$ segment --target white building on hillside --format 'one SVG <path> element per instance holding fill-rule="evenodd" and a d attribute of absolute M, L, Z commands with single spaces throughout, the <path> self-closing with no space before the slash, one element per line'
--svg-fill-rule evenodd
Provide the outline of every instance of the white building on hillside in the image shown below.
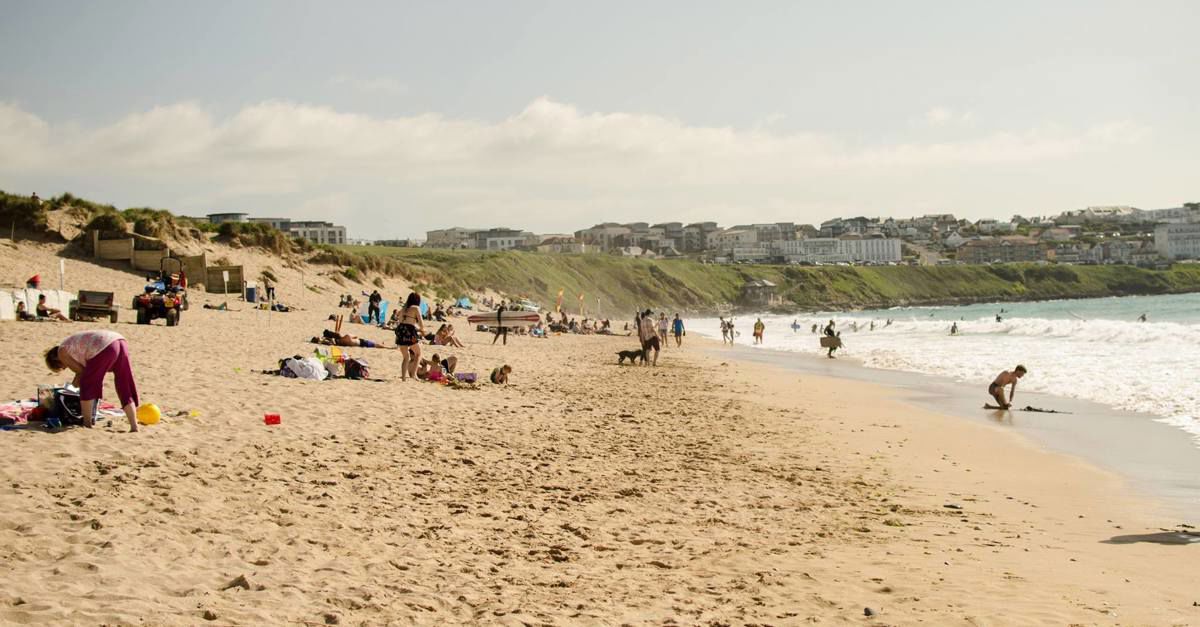
<path fill-rule="evenodd" d="M 709 245 L 714 251 L 726 254 L 730 253 L 736 248 L 748 249 L 757 247 L 758 242 L 756 229 L 728 229 L 709 234 L 708 239 Z"/>
<path fill-rule="evenodd" d="M 481 229 L 471 229 L 459 227 L 428 231 L 424 247 L 437 248 L 473 248 L 475 244 L 475 234 Z"/>
<path fill-rule="evenodd" d="M 1200 259 L 1200 223 L 1184 223 L 1180 224 L 1166 223 L 1157 225 L 1155 232 L 1155 246 L 1160 255 L 1168 260 L 1189 259 Z"/>
<path fill-rule="evenodd" d="M 347 244 L 346 227 L 322 221 L 289 221 L 288 231 L 293 237 L 304 238 L 318 244 Z"/>
<path fill-rule="evenodd" d="M 902 257 L 901 240 L 893 238 L 871 237 L 844 237 L 839 241 L 843 251 L 854 263 L 893 263 L 900 262 Z"/>

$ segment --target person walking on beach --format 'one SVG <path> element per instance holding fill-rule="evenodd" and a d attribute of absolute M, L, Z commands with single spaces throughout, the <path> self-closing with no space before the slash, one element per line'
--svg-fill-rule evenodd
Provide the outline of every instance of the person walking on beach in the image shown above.
<path fill-rule="evenodd" d="M 997 406 L 1001 409 L 1009 409 L 1015 394 L 1016 383 L 1020 379 L 1028 372 L 1024 365 L 1018 365 L 1013 371 L 1002 371 L 988 387 L 988 393 L 997 401 Z M 1007 403 L 1004 397 L 1004 387 L 1011 386 L 1009 393 Z"/>
<path fill-rule="evenodd" d="M 382 299 L 382 297 L 378 290 L 374 290 L 369 297 L 368 312 L 368 324 L 374 323 L 381 324 L 383 323 L 380 313 L 380 306 Z"/>
<path fill-rule="evenodd" d="M 723 340 L 723 344 L 729 342 L 730 339 L 729 334 L 729 325 L 722 315 L 720 318 L 720 328 L 722 335 Z"/>
<path fill-rule="evenodd" d="M 676 313 L 672 324 L 675 339 L 677 347 L 681 347 L 681 339 L 684 333 L 684 325 L 678 313 Z"/>
<path fill-rule="evenodd" d="M 506 311 L 506 305 L 502 302 L 496 312 L 498 326 L 495 328 L 493 342 L 493 346 L 497 340 L 503 337 L 503 345 L 507 345 L 507 339 L 508 327 L 502 325 L 502 312 Z"/>
<path fill-rule="evenodd" d="M 642 363 L 656 366 L 660 350 L 660 344 L 651 310 L 647 309 L 643 314 L 641 320 L 640 335 L 642 342 L 644 358 Z M 650 350 L 654 351 L 653 361 L 650 360 Z"/>
<path fill-rule="evenodd" d="M 754 344 L 761 344 L 763 341 L 763 336 L 765 329 L 765 325 L 759 317 L 753 327 L 753 332 Z"/>
<path fill-rule="evenodd" d="M 89 330 L 70 335 L 59 344 L 47 350 L 44 357 L 47 367 L 55 373 L 67 368 L 76 374 L 72 382 L 80 391 L 81 416 L 85 427 L 93 427 L 99 401 L 102 397 L 104 377 L 112 371 L 120 404 L 129 421 L 131 433 L 139 430 L 136 415 L 139 397 L 129 360 L 128 346 L 125 338 L 116 332 L 104 330 Z"/>
<path fill-rule="evenodd" d="M 664 350 L 668 344 L 668 335 L 670 328 L 670 322 L 667 317 L 665 312 L 661 312 L 658 321 L 658 337 Z"/>
<path fill-rule="evenodd" d="M 823 332 L 826 337 L 838 339 L 838 335 L 835 329 L 835 322 L 831 319 L 826 327 L 825 327 Z M 834 358 L 834 353 L 838 347 L 836 342 L 830 344 L 827 355 L 828 358 Z"/>
<path fill-rule="evenodd" d="M 411 378 L 416 379 L 416 371 L 420 361 L 420 339 L 424 334 L 422 317 L 420 311 L 420 296 L 413 291 L 407 298 L 398 324 L 395 330 L 396 344 L 403 351 L 402 372 L 401 381 Z"/>

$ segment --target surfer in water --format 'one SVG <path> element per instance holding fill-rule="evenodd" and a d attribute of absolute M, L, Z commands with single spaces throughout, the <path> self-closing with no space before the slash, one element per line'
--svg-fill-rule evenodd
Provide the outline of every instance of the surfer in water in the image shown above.
<path fill-rule="evenodd" d="M 1141 322 L 1147 322 L 1147 315 L 1144 313 L 1139 316 L 1138 321 Z"/>
<path fill-rule="evenodd" d="M 1009 409 L 1015 394 L 1015 389 L 1017 381 L 1023 377 L 1027 372 L 1026 368 L 1022 365 L 1018 365 L 1013 371 L 1002 371 L 988 387 L 988 393 L 997 401 L 997 406 L 1001 409 Z M 1011 386 L 1007 401 L 1005 401 L 1004 394 L 1004 387 Z"/>
<path fill-rule="evenodd" d="M 953 322 L 950 331 L 950 335 L 957 335 L 958 333 L 958 327 L 957 322 Z"/>

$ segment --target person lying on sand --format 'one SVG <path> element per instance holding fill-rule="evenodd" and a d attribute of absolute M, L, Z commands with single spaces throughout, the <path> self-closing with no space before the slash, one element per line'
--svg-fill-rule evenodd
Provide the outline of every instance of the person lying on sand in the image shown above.
<path fill-rule="evenodd" d="M 506 364 L 492 370 L 489 379 L 494 384 L 507 384 L 509 376 L 513 370 L 511 366 Z"/>
<path fill-rule="evenodd" d="M 997 401 L 997 406 L 1003 409 L 1010 409 L 1014 394 L 1017 381 L 1023 377 L 1027 372 L 1026 368 L 1022 365 L 1018 365 L 1013 371 L 1002 371 L 988 387 L 988 393 Z M 1004 398 L 1004 387 L 1011 386 L 1007 403 Z"/>
<path fill-rule="evenodd" d="M 329 330 L 324 330 L 322 338 L 314 337 L 310 339 L 312 343 L 332 345 L 347 347 L 376 348 L 381 348 L 376 342 L 358 337 L 350 334 L 342 334 Z"/>

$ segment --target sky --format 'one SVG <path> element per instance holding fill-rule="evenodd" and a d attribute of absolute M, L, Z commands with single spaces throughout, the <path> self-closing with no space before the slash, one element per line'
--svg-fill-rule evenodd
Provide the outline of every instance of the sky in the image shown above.
<path fill-rule="evenodd" d="M 65 192 L 123 207 L 150 206 L 188 215 L 230 211 L 344 223 L 352 238 L 418 237 L 435 228 L 508 226 L 543 233 L 571 232 L 604 221 L 818 222 L 841 215 L 906 216 L 943 211 L 970 218 L 1047 215 L 1097 204 L 1165 208 L 1200 199 L 1200 3 L 1079 1 L 739 2 L 261 2 L 0 1 L 0 190 L 46 197 Z"/>

